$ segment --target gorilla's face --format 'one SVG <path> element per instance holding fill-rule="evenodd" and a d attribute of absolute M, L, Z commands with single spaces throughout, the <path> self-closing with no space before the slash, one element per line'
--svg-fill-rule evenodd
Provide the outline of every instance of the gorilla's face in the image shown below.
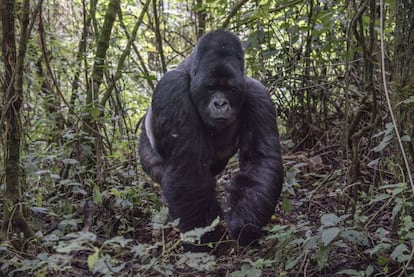
<path fill-rule="evenodd" d="M 232 55 L 232 51 L 225 51 L 223 54 L 222 51 L 210 51 L 201 55 L 196 56 L 197 62 L 197 66 L 193 73 L 191 80 L 191 96 L 195 105 L 196 106 L 203 121 L 209 127 L 219 130 L 227 127 L 237 120 L 239 113 L 242 107 L 245 95 L 245 79 L 243 69 L 243 62 L 236 55 Z"/>
<path fill-rule="evenodd" d="M 227 127 L 237 120 L 240 111 L 242 107 L 245 93 L 245 82 L 242 74 L 237 74 L 230 69 L 228 65 L 220 65 L 202 75 L 201 71 L 198 77 L 193 79 L 191 88 L 192 94 L 192 98 L 204 123 L 210 127 L 219 130 Z"/>
<path fill-rule="evenodd" d="M 191 80 L 191 97 L 204 123 L 209 127 L 218 130 L 228 127 L 237 120 L 244 101 L 245 91 L 244 58 L 244 53 L 240 41 L 236 36 L 228 35 L 221 37 L 207 34 L 199 40 L 195 50 L 192 55 Z"/>

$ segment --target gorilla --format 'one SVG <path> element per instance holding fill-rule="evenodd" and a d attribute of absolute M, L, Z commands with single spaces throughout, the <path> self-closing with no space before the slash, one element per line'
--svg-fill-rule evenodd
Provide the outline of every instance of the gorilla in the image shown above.
<path fill-rule="evenodd" d="M 143 120 L 139 143 L 139 154 L 143 169 L 152 179 L 160 184 L 169 208 L 170 214 L 174 219 L 179 218 L 179 228 L 183 233 L 198 227 L 208 226 L 218 215 L 224 217 L 230 236 L 242 245 L 247 245 L 255 241 L 263 235 L 262 227 L 269 222 L 282 189 L 283 179 L 283 169 L 275 109 L 266 88 L 258 81 L 245 75 L 244 54 L 240 40 L 231 31 L 217 30 L 208 33 L 200 38 L 192 54 L 186 57 L 177 68 L 166 73 L 158 83 L 153 94 L 152 103 Z M 216 175 L 223 171 L 228 161 L 238 151 L 240 169 L 225 186 L 225 202 L 222 210 L 216 196 Z M 218 238 L 213 232 L 202 236 L 202 242 L 208 242 Z"/>

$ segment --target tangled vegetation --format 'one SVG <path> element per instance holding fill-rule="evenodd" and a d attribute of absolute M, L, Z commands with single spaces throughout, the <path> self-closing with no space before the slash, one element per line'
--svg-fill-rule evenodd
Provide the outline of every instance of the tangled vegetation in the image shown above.
<path fill-rule="evenodd" d="M 389 0 L 318 1 L 314 0 L 277 1 L 217 0 L 178 1 L 174 0 L 87 1 L 1 0 L 1 80 L 0 209 L 2 216 L 0 243 L 0 275 L 13 276 L 262 276 L 414 276 L 414 199 L 413 195 L 414 145 L 414 7 L 413 1 Z M 171 221 L 158 185 L 150 181 L 141 170 L 137 153 L 139 122 L 149 104 L 153 89 L 160 77 L 189 53 L 196 41 L 205 31 L 222 27 L 232 30 L 241 37 L 246 53 L 246 66 L 249 74 L 266 84 L 278 110 L 286 177 L 281 199 L 270 224 L 266 227 L 267 235 L 257 246 L 238 248 L 226 235 L 206 253 L 183 252 L 181 240 L 196 240 L 205 230 L 197 229 L 180 236 L 176 222 Z M 218 180 L 218 192 L 237 168 L 235 159 Z M 210 228 L 219 228 L 224 223 L 217 221 Z"/>

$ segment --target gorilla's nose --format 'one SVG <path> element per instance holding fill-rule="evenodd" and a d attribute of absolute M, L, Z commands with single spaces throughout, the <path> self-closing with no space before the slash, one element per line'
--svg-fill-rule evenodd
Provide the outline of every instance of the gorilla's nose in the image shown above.
<path fill-rule="evenodd" d="M 229 104 L 227 100 L 225 99 L 215 99 L 213 103 L 214 107 L 219 111 L 227 111 L 229 108 Z"/>

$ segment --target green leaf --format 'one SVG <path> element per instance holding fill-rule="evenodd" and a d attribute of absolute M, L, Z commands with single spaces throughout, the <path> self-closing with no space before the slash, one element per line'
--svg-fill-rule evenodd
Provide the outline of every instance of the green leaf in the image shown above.
<path fill-rule="evenodd" d="M 246 276 L 249 277 L 261 277 L 262 275 L 262 270 L 260 269 L 254 268 L 252 267 L 249 271 L 248 269 Z"/>
<path fill-rule="evenodd" d="M 397 246 L 396 246 L 391 255 L 392 258 L 396 261 L 400 263 L 408 261 L 410 258 L 410 252 L 408 248 L 405 244 L 402 243 Z"/>
<path fill-rule="evenodd" d="M 329 245 L 338 235 L 340 232 L 340 228 L 336 227 L 332 227 L 332 228 L 327 229 L 322 232 L 321 238 L 325 246 Z"/>
<path fill-rule="evenodd" d="M 92 115 L 92 118 L 96 119 L 98 118 L 100 114 L 100 110 L 98 108 L 94 107 L 93 107 L 89 110 L 91 117 Z"/>
<path fill-rule="evenodd" d="M 390 144 L 392 137 L 393 139 L 393 134 L 389 134 L 389 135 L 384 136 L 383 140 L 380 143 L 380 144 L 372 149 L 375 152 L 381 152 L 384 148 Z"/>
<path fill-rule="evenodd" d="M 121 198 L 121 193 L 118 189 L 114 188 L 111 188 L 111 193 L 117 198 Z"/>
<path fill-rule="evenodd" d="M 130 239 L 127 239 L 121 236 L 117 236 L 115 237 L 110 239 L 104 242 L 104 244 L 112 245 L 112 247 L 118 245 L 122 248 L 123 248 L 128 244 L 134 240 Z"/>
<path fill-rule="evenodd" d="M 39 271 L 37 271 L 35 276 L 38 277 L 46 277 L 47 275 L 47 271 L 43 268 Z"/>
<path fill-rule="evenodd" d="M 378 158 L 376 159 L 375 159 L 369 162 L 368 165 L 370 167 L 376 167 L 380 161 L 381 159 L 382 158 Z"/>
<path fill-rule="evenodd" d="M 318 252 L 316 257 L 319 269 L 320 269 L 324 268 L 327 264 L 329 256 L 330 251 L 329 247 L 322 247 L 319 252 Z"/>
<path fill-rule="evenodd" d="M 93 199 L 95 204 L 99 204 L 102 203 L 102 195 L 99 189 L 98 185 L 95 184 L 93 188 Z"/>
<path fill-rule="evenodd" d="M 392 218 L 396 218 L 397 216 L 400 212 L 402 208 L 402 204 L 401 203 L 397 203 L 392 210 Z"/>
<path fill-rule="evenodd" d="M 285 213 L 289 214 L 291 211 L 292 207 L 290 199 L 287 197 L 283 197 L 282 204 L 282 208 Z"/>
<path fill-rule="evenodd" d="M 81 242 L 77 241 L 71 241 L 69 242 L 59 242 L 59 243 L 55 248 L 56 252 L 61 253 L 71 253 L 72 251 L 76 251 L 87 250 L 87 248 L 86 247 L 81 245 Z"/>
<path fill-rule="evenodd" d="M 341 220 L 337 215 L 333 214 L 324 214 L 321 218 L 321 225 L 326 226 L 334 226 L 338 224 Z"/>
<path fill-rule="evenodd" d="M 214 270 L 215 264 L 216 264 L 215 257 L 206 253 L 199 253 L 185 252 L 181 257 L 179 261 L 178 262 L 179 265 L 185 264 L 190 267 L 199 271 L 205 271 L 203 272 Z"/>
<path fill-rule="evenodd" d="M 202 236 L 207 233 L 213 231 L 220 221 L 220 217 L 216 217 L 213 221 L 209 226 L 203 227 L 195 228 L 189 231 L 180 234 L 180 237 L 182 241 L 192 243 L 200 242 L 201 236 Z"/>
<path fill-rule="evenodd" d="M 344 269 L 346 270 L 342 270 L 338 272 L 337 273 L 337 274 L 341 274 L 341 275 L 343 274 L 347 276 L 364 276 L 364 272 L 363 271 L 359 271 L 352 269 Z"/>
<path fill-rule="evenodd" d="M 291 256 L 287 261 L 285 266 L 285 270 L 289 271 L 293 268 L 303 259 L 304 253 L 305 252 L 301 253 L 298 257 Z"/>
<path fill-rule="evenodd" d="M 154 215 L 152 219 L 152 225 L 155 230 L 159 230 L 163 228 L 166 224 L 168 220 L 169 216 L 169 211 L 167 207 L 162 207 L 159 212 Z"/>
<path fill-rule="evenodd" d="M 78 163 L 79 162 L 75 159 L 67 158 L 68 159 L 63 159 L 63 163 L 70 165 L 73 165 Z"/>
<path fill-rule="evenodd" d="M 363 233 L 362 232 L 350 229 L 346 229 L 341 232 L 341 236 L 342 238 L 347 240 L 353 244 L 354 244 L 362 246 L 367 246 L 369 245 L 369 241 L 367 236 Z"/>
<path fill-rule="evenodd" d="M 410 96 L 410 97 L 398 103 L 397 106 L 401 104 L 409 104 L 414 103 L 414 96 Z"/>
<path fill-rule="evenodd" d="M 87 261 L 89 270 L 92 271 L 93 268 L 97 261 L 98 260 L 100 251 L 99 248 L 94 247 L 95 251 L 93 254 L 92 254 L 88 256 Z"/>
<path fill-rule="evenodd" d="M 364 253 L 366 253 L 372 256 L 376 254 L 380 253 L 384 251 L 387 251 L 390 247 L 391 249 L 391 244 L 387 243 L 380 243 L 376 245 L 375 246 L 375 247 L 365 250 Z"/>
<path fill-rule="evenodd" d="M 134 245 L 131 247 L 131 251 L 133 254 L 134 258 L 137 257 L 146 257 L 150 254 L 149 253 L 151 247 L 149 245 L 145 244 L 137 244 L 139 245 Z"/>
<path fill-rule="evenodd" d="M 368 265 L 365 271 L 365 276 L 371 276 L 374 271 L 374 269 L 372 265 Z"/>
<path fill-rule="evenodd" d="M 370 205 L 371 204 L 382 201 L 389 198 L 390 197 L 392 196 L 388 194 L 383 194 L 385 193 L 377 195 L 374 199 L 370 201 Z"/>
<path fill-rule="evenodd" d="M 40 175 L 45 175 L 50 173 L 50 170 L 38 170 L 33 174 Z"/>

